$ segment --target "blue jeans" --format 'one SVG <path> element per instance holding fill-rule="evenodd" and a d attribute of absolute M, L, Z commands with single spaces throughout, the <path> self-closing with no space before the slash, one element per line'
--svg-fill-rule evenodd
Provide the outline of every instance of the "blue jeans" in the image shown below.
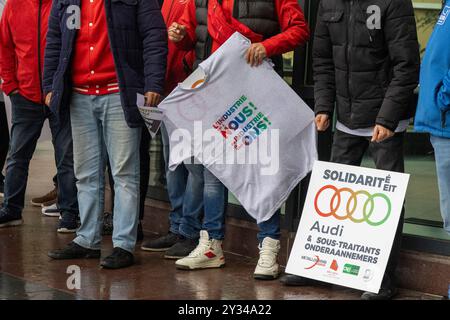
<path fill-rule="evenodd" d="M 437 173 L 439 187 L 440 197 L 440 201 L 441 213 L 443 220 L 444 224 L 444 228 L 450 235 L 450 139 L 431 136 L 430 140 L 433 146 L 435 153 Z"/>
<path fill-rule="evenodd" d="M 192 193 L 186 191 L 188 180 L 188 172 L 184 164 L 180 164 L 174 171 L 170 171 L 168 168 L 170 152 L 170 142 L 167 130 L 163 124 L 161 128 L 165 166 L 166 178 L 168 195 L 172 209 L 169 216 L 170 232 L 181 235 L 190 239 L 198 239 L 201 226 L 201 221 L 203 210 L 203 199 L 197 199 L 197 201 L 194 205 L 189 197 Z"/>
<path fill-rule="evenodd" d="M 73 149 L 71 128 L 68 119 L 64 119 L 61 123 L 58 123 L 57 117 L 51 112 L 47 106 L 35 103 L 18 94 L 11 95 L 12 109 L 12 122 L 10 148 L 7 162 L 5 184 L 5 194 L 3 207 L 8 211 L 15 215 L 20 216 L 24 206 L 24 200 L 28 176 L 29 164 L 35 150 L 37 142 L 41 133 L 45 120 L 48 118 L 52 135 L 52 140 L 55 152 L 55 158 L 57 170 L 58 190 L 58 206 L 62 211 L 71 213 L 78 214 L 77 192 L 74 173 L 73 162 Z"/>
<path fill-rule="evenodd" d="M 228 191 L 225 187 L 210 171 L 200 164 L 185 164 L 189 172 L 188 185 L 186 192 L 191 207 L 198 207 L 198 203 L 203 199 L 204 209 L 204 219 L 202 229 L 208 231 L 210 238 L 218 240 L 223 240 L 225 235 L 225 221 L 226 207 L 228 200 Z M 260 231 L 258 234 L 258 239 L 260 244 L 266 236 L 278 240 L 280 237 L 280 212 L 279 210 L 267 221 L 259 224 Z"/>
<path fill-rule="evenodd" d="M 139 192 L 140 170 L 139 149 L 141 133 L 141 128 L 129 128 L 126 122 L 122 108 L 119 94 L 100 96 L 84 95 L 73 93 L 70 109 L 74 146 L 74 164 L 77 181 L 81 225 L 77 232 L 76 243 L 83 247 L 93 249 L 100 249 L 101 241 L 101 233 L 104 204 L 104 186 L 106 163 L 106 154 L 108 154 L 114 183 L 114 214 L 113 221 L 114 227 L 112 239 L 114 248 L 119 247 L 130 252 L 134 252 L 137 234 L 139 203 Z"/>
<path fill-rule="evenodd" d="M 259 243 L 262 244 L 262 241 L 267 237 L 277 240 L 279 240 L 281 235 L 280 226 L 281 211 L 279 208 L 273 215 L 270 219 L 266 221 L 259 224 L 258 225 L 260 231 L 259 232 L 257 236 Z"/>
<path fill-rule="evenodd" d="M 225 187 L 210 171 L 200 164 L 190 163 L 192 164 L 184 164 L 189 172 L 184 205 L 184 213 L 191 212 L 201 212 L 203 203 L 204 213 L 203 223 L 200 229 L 208 231 L 210 238 L 218 240 L 224 239 L 225 233 L 225 213 L 227 201 L 227 191 Z M 194 224 L 193 216 L 186 216 L 185 213 L 183 217 L 188 223 L 182 227 L 188 228 Z M 195 230 L 186 230 L 192 232 Z"/>

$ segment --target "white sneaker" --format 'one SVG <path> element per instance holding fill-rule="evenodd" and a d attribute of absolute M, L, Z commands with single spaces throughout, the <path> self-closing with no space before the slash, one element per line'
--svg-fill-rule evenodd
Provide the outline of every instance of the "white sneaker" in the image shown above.
<path fill-rule="evenodd" d="M 56 204 L 54 204 L 52 205 L 41 208 L 43 209 L 41 210 L 43 215 L 51 217 L 60 217 L 60 213 L 61 213 L 60 209 L 58 208 Z"/>
<path fill-rule="evenodd" d="M 223 253 L 221 240 L 210 239 L 207 231 L 203 230 L 200 233 L 200 238 L 198 246 L 186 257 L 181 259 L 177 260 L 175 264 L 178 269 L 185 269 L 189 270 L 211 268 L 217 268 L 221 267 L 225 265 L 225 259 Z"/>
<path fill-rule="evenodd" d="M 280 272 L 280 268 L 277 262 L 277 258 L 280 248 L 280 241 L 267 237 L 263 239 L 262 245 L 259 246 L 260 254 L 259 258 L 258 263 L 254 272 L 254 278 L 261 280 L 272 280 L 278 278 Z"/>

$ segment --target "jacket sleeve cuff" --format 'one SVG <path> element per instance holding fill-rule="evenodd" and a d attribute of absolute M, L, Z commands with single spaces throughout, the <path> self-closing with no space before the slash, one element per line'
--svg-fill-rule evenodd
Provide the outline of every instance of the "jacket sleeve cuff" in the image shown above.
<path fill-rule="evenodd" d="M 149 85 L 144 88 L 144 94 L 148 92 L 152 92 L 157 93 L 162 95 L 164 91 L 163 87 L 153 85 Z"/>
<path fill-rule="evenodd" d="M 18 86 L 17 82 L 13 81 L 14 82 L 3 83 L 2 86 L 2 91 L 8 96 L 14 91 L 18 89 Z"/>
<path fill-rule="evenodd" d="M 394 132 L 402 118 L 405 113 L 405 107 L 395 102 L 390 99 L 385 98 L 376 118 L 376 124 L 380 125 Z"/>
<path fill-rule="evenodd" d="M 271 39 L 267 39 L 262 42 L 261 42 L 264 47 L 266 51 L 266 56 L 269 57 L 270 57 L 274 55 L 274 47 L 270 40 Z"/>
<path fill-rule="evenodd" d="M 379 125 L 380 125 L 390 130 L 391 132 L 392 130 L 394 133 L 398 126 L 398 123 L 395 123 L 391 121 L 386 121 L 385 119 L 381 118 L 377 118 L 376 120 L 376 124 Z"/>
<path fill-rule="evenodd" d="M 314 109 L 315 116 L 316 115 L 323 114 L 326 114 L 330 116 L 330 118 L 333 114 L 334 109 L 334 105 L 330 106 L 332 107 L 321 105 L 316 105 Z"/>
<path fill-rule="evenodd" d="M 52 88 L 53 87 L 44 87 L 43 89 L 44 97 L 46 97 L 49 93 L 53 91 Z"/>

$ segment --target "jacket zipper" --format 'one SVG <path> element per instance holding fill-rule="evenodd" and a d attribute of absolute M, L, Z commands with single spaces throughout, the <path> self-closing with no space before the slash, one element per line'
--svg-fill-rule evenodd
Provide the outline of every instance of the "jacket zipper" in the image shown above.
<path fill-rule="evenodd" d="M 373 38 L 368 28 L 367 27 L 363 29 L 367 32 L 369 38 L 369 42 L 372 43 L 373 43 Z M 359 11 L 364 12 L 364 10 L 362 10 L 360 2 L 357 0 L 356 1 L 356 2 L 358 6 Z M 359 12 L 358 13 L 359 15 Z"/>
<path fill-rule="evenodd" d="M 350 109 L 350 113 L 352 108 L 352 104 L 351 87 L 352 83 L 350 67 L 351 63 L 351 59 L 352 39 L 352 34 L 350 30 L 352 26 L 353 18 L 353 0 L 351 0 L 349 6 L 349 14 L 347 32 L 346 56 L 347 68 L 347 86 Z"/>
<path fill-rule="evenodd" d="M 43 93 L 43 85 L 42 80 L 43 74 L 42 76 L 41 57 L 41 22 L 42 0 L 39 0 L 38 17 L 38 29 L 37 27 L 38 33 L 38 38 L 37 36 L 38 42 L 38 47 L 37 45 L 38 51 L 38 66 L 39 80 L 41 96 L 41 100 L 42 100 L 46 99 L 42 97 Z"/>
<path fill-rule="evenodd" d="M 441 111 L 441 124 L 442 128 L 445 128 L 446 126 L 446 116 L 448 111 Z"/>

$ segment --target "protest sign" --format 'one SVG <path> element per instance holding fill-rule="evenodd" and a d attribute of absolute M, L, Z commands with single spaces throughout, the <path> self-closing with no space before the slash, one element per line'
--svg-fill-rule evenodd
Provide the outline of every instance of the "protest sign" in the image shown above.
<path fill-rule="evenodd" d="M 154 107 L 145 106 L 145 99 L 143 95 L 137 94 L 137 102 L 138 108 L 148 130 L 152 138 L 155 137 L 161 125 L 165 115 L 164 110 Z"/>
<path fill-rule="evenodd" d="M 378 293 L 389 257 L 404 201 L 409 175 L 400 173 L 318 161 L 314 165 L 306 200 L 297 234 L 286 269 L 287 273 L 366 291 Z"/>

